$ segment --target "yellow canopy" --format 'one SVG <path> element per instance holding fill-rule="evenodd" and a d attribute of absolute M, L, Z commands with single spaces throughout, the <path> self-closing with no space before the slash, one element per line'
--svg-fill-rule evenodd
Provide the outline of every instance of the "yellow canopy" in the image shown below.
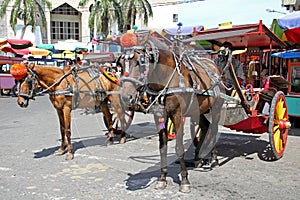
<path fill-rule="evenodd" d="M 34 47 L 29 47 L 29 50 L 30 54 L 34 55 L 43 56 L 48 56 L 51 52 L 45 49 L 42 49 Z"/>
<path fill-rule="evenodd" d="M 75 52 L 72 52 L 68 50 L 63 51 L 62 53 L 58 54 L 53 54 L 52 57 L 55 58 L 65 58 L 72 59 L 76 59 L 75 54 Z M 82 54 L 77 54 L 77 57 L 80 57 L 82 60 Z"/>

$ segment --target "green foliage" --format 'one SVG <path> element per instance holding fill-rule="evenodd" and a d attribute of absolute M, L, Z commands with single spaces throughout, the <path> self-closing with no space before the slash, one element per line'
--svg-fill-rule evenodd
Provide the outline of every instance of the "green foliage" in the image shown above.
<path fill-rule="evenodd" d="M 94 0 L 91 8 L 91 12 L 89 18 L 89 26 L 92 31 L 96 28 L 98 33 L 103 33 L 106 35 L 108 34 L 110 26 L 117 22 L 119 30 L 126 29 L 127 26 L 133 27 L 135 25 L 135 21 L 138 17 L 143 19 L 144 24 L 148 25 L 149 17 L 153 17 L 153 13 L 151 5 L 147 0 L 105 0 L 97 1 L 99 0 Z M 80 0 L 78 6 L 84 6 L 88 4 L 89 0 Z M 96 27 L 94 26 L 96 21 Z"/>
<path fill-rule="evenodd" d="M 122 6 L 124 10 L 127 14 L 126 15 L 126 21 L 125 25 L 129 25 L 131 28 L 135 25 L 135 21 L 137 17 L 142 18 L 145 25 L 148 25 L 149 17 L 153 17 L 153 13 L 151 5 L 148 1 L 149 0 L 123 0 L 122 2 Z"/>
<path fill-rule="evenodd" d="M 34 28 L 37 26 L 37 22 L 39 17 L 41 18 L 42 25 L 42 29 L 46 30 L 46 23 L 47 23 L 44 11 L 44 4 L 50 11 L 51 7 L 51 2 L 47 0 L 14 0 L 11 5 L 12 5 L 11 13 L 10 18 L 10 25 L 13 30 L 14 30 L 14 28 L 17 23 L 17 19 L 23 20 L 24 26 L 32 25 Z M 0 8 L 0 18 L 3 18 L 6 14 L 6 10 L 9 10 L 9 4 L 12 0 L 3 0 L 2 4 Z"/>
<path fill-rule="evenodd" d="M 89 27 L 93 32 L 96 27 L 97 33 L 103 33 L 106 35 L 108 35 L 111 26 L 116 22 L 119 26 L 120 27 L 122 27 L 124 23 L 122 10 L 120 5 L 119 0 L 102 0 L 100 1 L 94 0 L 94 2 L 91 6 L 89 20 Z M 80 6 L 84 6 L 88 4 L 89 0 L 80 0 L 79 5 Z M 96 26 L 95 28 L 95 24 L 96 22 Z"/>

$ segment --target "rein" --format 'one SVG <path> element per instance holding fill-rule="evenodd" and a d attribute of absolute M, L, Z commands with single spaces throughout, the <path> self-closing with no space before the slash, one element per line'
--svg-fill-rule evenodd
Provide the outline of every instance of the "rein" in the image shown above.
<path fill-rule="evenodd" d="M 19 96 L 30 99 L 34 99 L 34 90 L 35 84 L 37 80 L 37 76 L 35 71 L 33 71 L 29 68 L 27 67 L 28 72 L 27 73 L 33 76 L 32 77 L 32 78 L 29 79 L 29 77 L 26 81 L 28 82 L 26 83 L 30 85 L 29 90 L 30 88 L 29 94 L 21 93 L 20 91 L 20 87 L 17 88 L 19 88 L 19 92 L 18 96 Z"/>
<path fill-rule="evenodd" d="M 46 86 L 46 89 L 44 89 L 40 92 L 36 93 L 36 95 L 39 95 L 47 92 L 56 85 L 58 84 L 71 73 L 73 74 L 72 71 L 73 73 L 75 68 L 76 70 L 76 65 L 73 65 L 71 69 L 66 72 L 68 73 L 64 73 L 64 71 L 63 72 L 64 74 L 56 81 L 51 85 L 50 86 Z M 68 85 L 67 84 L 68 89 L 65 90 L 57 91 L 49 93 L 49 95 L 55 95 L 53 96 L 61 95 L 65 95 L 69 94 L 69 96 L 72 96 L 73 94 L 72 88 L 71 88 L 69 83 L 67 79 Z M 40 81 L 39 82 L 40 84 Z"/>
<path fill-rule="evenodd" d="M 153 70 L 154 70 L 159 60 L 159 51 L 154 47 L 153 43 L 149 43 L 151 44 L 151 51 L 147 48 L 139 46 L 136 46 L 129 48 L 124 49 L 127 50 L 126 55 L 122 55 L 125 63 L 125 72 L 129 73 L 130 67 L 134 67 L 138 65 L 141 67 L 145 66 L 146 69 L 149 69 L 149 62 L 151 58 L 151 54 L 153 57 Z M 181 72 L 181 65 L 178 58 L 177 57 L 173 51 L 172 53 L 175 63 L 175 67 L 166 84 L 163 89 L 158 92 L 157 93 L 155 98 L 148 107 L 143 109 L 145 113 L 148 113 L 154 104 L 160 100 L 162 96 L 169 94 L 168 90 L 170 90 L 169 86 L 174 77 L 175 73 L 177 72 L 180 78 L 179 84 L 179 88 L 184 87 L 184 78 Z M 125 75 L 120 78 L 120 82 L 129 81 L 134 83 L 138 85 L 139 86 L 146 85 L 147 80 L 145 76 L 144 82 L 131 77 L 129 77 Z M 135 52 L 140 55 L 139 56 L 136 62 L 130 66 L 129 60 L 134 58 L 134 56 L 130 56 L 129 52 L 130 50 L 130 53 Z M 141 50 L 145 52 L 144 57 L 145 55 L 145 61 L 143 62 L 140 61 Z M 149 88 L 146 88 L 146 92 L 148 92 Z M 153 94 L 153 91 L 149 92 Z"/>
<path fill-rule="evenodd" d="M 172 53 L 175 64 L 174 70 L 170 75 L 167 82 L 162 90 L 158 91 L 154 91 L 147 87 L 147 82 L 138 80 L 132 77 L 127 77 L 125 76 L 121 77 L 120 82 L 127 81 L 132 82 L 136 84 L 138 89 L 141 86 L 145 86 L 144 92 L 148 93 L 156 97 L 154 99 L 146 108 L 142 107 L 143 112 L 148 113 L 155 103 L 160 102 L 163 96 L 169 95 L 179 93 L 177 94 L 191 93 L 191 99 L 185 110 L 184 115 L 189 111 L 193 102 L 193 95 L 202 95 L 213 96 L 217 98 L 221 97 L 224 98 L 224 96 L 220 90 L 219 85 L 223 85 L 222 78 L 217 72 L 211 71 L 208 66 L 206 66 L 201 60 L 208 60 L 213 63 L 214 62 L 210 60 L 205 58 L 200 58 L 194 55 L 189 51 L 185 51 L 181 53 L 179 59 L 173 51 Z M 146 47 L 136 47 L 128 48 L 127 50 L 141 54 L 142 49 L 144 53 L 146 61 L 152 60 L 153 66 L 154 68 L 158 63 L 158 59 L 160 55 L 157 49 L 151 43 L 151 50 Z M 201 67 L 206 73 L 205 76 L 208 76 L 211 81 L 210 87 L 204 90 L 200 89 L 200 83 L 201 78 L 197 69 L 193 63 L 195 63 Z M 193 82 L 193 87 L 185 87 L 184 77 L 181 71 L 182 69 L 181 62 L 183 62 L 185 67 L 189 70 L 191 78 Z M 129 67 L 136 67 L 139 63 L 138 58 L 133 61 L 133 63 L 129 64 L 130 59 L 134 59 L 134 56 L 123 57 L 125 60 L 125 68 L 127 67 L 129 73 Z M 172 81 L 177 71 L 179 78 L 178 88 L 170 88 L 171 81 Z M 149 68 L 149 62 L 146 63 L 148 64 L 147 68 Z M 154 58 L 150 59 L 152 55 Z"/>

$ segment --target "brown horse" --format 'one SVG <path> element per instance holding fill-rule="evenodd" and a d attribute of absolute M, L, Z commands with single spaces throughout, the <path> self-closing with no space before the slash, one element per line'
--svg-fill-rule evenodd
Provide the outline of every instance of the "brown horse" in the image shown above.
<path fill-rule="evenodd" d="M 48 93 L 50 100 L 57 112 L 60 124 L 61 139 L 61 145 L 57 152 L 57 155 L 62 155 L 66 152 L 66 160 L 73 159 L 74 155 L 73 155 L 71 139 L 71 111 L 76 108 L 82 108 L 93 107 L 100 104 L 100 108 L 103 113 L 104 119 L 109 131 L 107 142 L 111 142 L 114 138 L 112 116 L 109 110 L 108 104 L 109 100 L 116 108 L 118 105 L 118 95 L 114 94 L 109 94 L 109 91 L 118 91 L 117 85 L 109 80 L 102 74 L 97 72 L 96 68 L 88 67 L 78 70 L 76 65 L 72 66 L 66 66 L 62 69 L 57 67 L 49 66 L 38 66 L 32 64 L 27 67 L 27 75 L 21 80 L 17 102 L 22 107 L 27 107 L 31 98 L 32 100 L 37 93 L 38 86 L 44 89 L 41 93 Z M 121 137 L 120 143 L 124 143 L 126 139 L 124 131 Z"/>
<path fill-rule="evenodd" d="M 120 80 L 122 87 L 123 100 L 130 106 L 147 113 L 153 113 L 156 124 L 159 131 L 159 145 L 161 160 L 161 172 L 157 182 L 156 189 L 165 189 L 167 185 L 166 177 L 167 175 L 167 144 L 168 140 L 166 126 L 167 128 L 167 119 L 171 119 L 174 125 L 176 132 L 176 153 L 179 159 L 181 168 L 181 177 L 180 192 L 190 192 L 190 183 L 188 179 L 188 172 L 184 161 L 183 128 L 183 116 L 191 117 L 191 135 L 196 146 L 195 155 L 195 162 L 196 166 L 200 163 L 202 159 L 210 155 L 218 139 L 218 123 L 220 119 L 222 106 L 224 102 L 220 95 L 224 92 L 219 68 L 211 60 L 194 56 L 187 56 L 185 53 L 178 56 L 158 41 L 150 37 L 149 45 L 128 47 L 120 58 L 117 64 L 122 66 L 125 74 L 129 76 L 123 76 Z M 211 116 L 211 122 L 207 119 L 209 113 Z M 216 160 L 216 153 L 214 157 Z"/>

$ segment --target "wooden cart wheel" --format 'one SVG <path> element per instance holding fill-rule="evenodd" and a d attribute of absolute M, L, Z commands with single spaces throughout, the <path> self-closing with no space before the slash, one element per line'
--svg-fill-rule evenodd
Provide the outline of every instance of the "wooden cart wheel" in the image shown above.
<path fill-rule="evenodd" d="M 123 111 L 125 112 L 119 113 L 115 112 L 113 107 L 110 107 L 110 111 L 112 115 L 113 129 L 114 133 L 119 134 L 120 134 L 125 131 L 129 128 L 132 122 L 134 115 L 134 111 L 130 109 L 128 110 Z M 106 128 L 110 128 L 109 127 L 104 118 L 104 115 L 103 118 Z M 122 128 L 123 126 L 123 130 Z"/>
<path fill-rule="evenodd" d="M 169 117 L 167 123 L 167 127 L 168 139 L 171 140 L 172 140 L 176 138 L 176 131 L 174 127 L 173 123 Z M 186 119 L 186 117 L 183 117 L 182 120 L 184 126 Z"/>
<path fill-rule="evenodd" d="M 134 114 L 134 110 L 132 109 L 124 109 L 124 106 L 122 105 L 122 106 L 125 111 L 121 113 L 119 113 L 115 112 L 114 108 L 113 108 L 110 103 L 110 111 L 112 115 L 113 129 L 114 133 L 119 134 L 120 134 L 124 131 L 126 131 L 129 127 L 131 125 Z M 113 76 L 106 71 L 105 68 L 104 66 L 100 67 L 100 70 L 107 79 L 118 85 L 119 85 L 119 80 L 114 76 Z M 106 122 L 104 118 L 104 121 L 106 128 L 109 128 L 108 124 Z M 125 104 L 124 103 L 121 97 L 121 104 L 123 104 Z M 122 128 L 123 126 L 123 130 Z"/>
<path fill-rule="evenodd" d="M 170 140 L 175 139 L 176 138 L 176 134 L 173 123 L 172 122 L 170 118 L 168 118 L 167 126 L 168 138 Z"/>
<path fill-rule="evenodd" d="M 9 95 L 11 93 L 11 89 L 1 89 L 1 95 Z"/>
<path fill-rule="evenodd" d="M 270 108 L 269 121 L 269 139 L 272 151 L 276 160 L 281 158 L 283 155 L 287 142 L 288 132 L 288 128 L 290 128 L 290 123 L 288 120 L 288 110 L 286 101 L 284 93 L 282 91 L 278 91 L 273 98 L 271 104 Z"/>

